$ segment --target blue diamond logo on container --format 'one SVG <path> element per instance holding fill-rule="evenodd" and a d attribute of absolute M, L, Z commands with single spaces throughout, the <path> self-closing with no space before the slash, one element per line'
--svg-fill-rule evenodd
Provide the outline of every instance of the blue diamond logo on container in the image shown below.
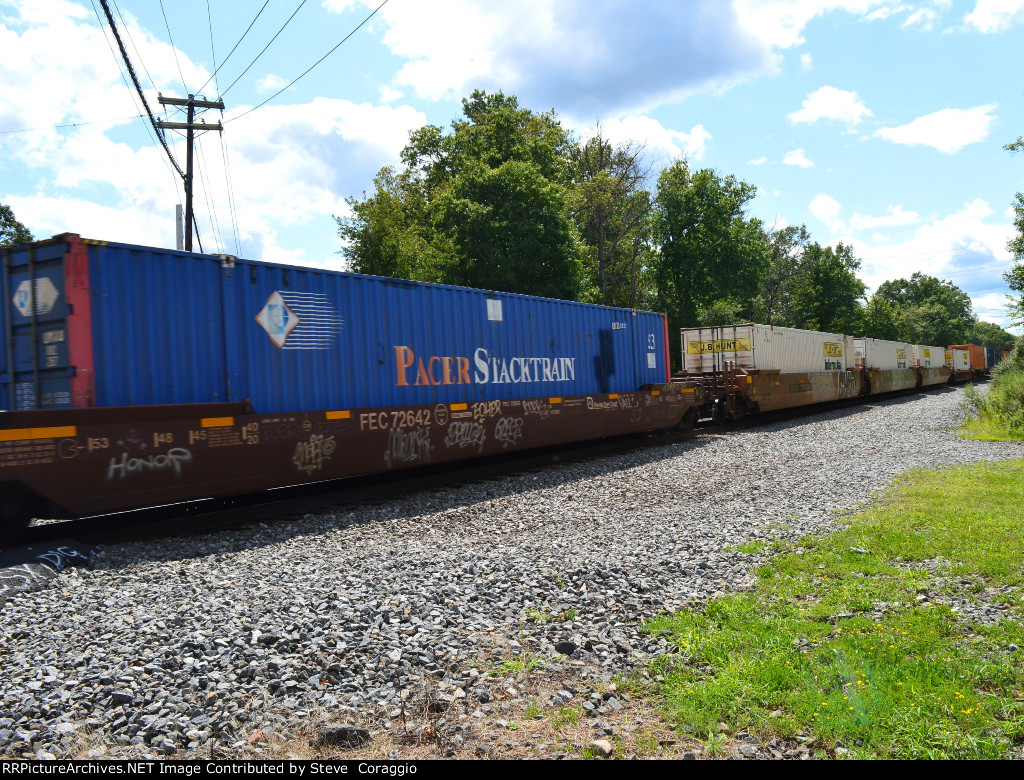
<path fill-rule="evenodd" d="M 24 280 L 20 283 L 13 296 L 12 301 L 19 313 L 24 317 L 30 317 L 34 306 L 36 315 L 48 314 L 53 308 L 58 298 L 60 293 L 49 278 L 43 277 L 34 280 L 34 292 L 32 280 Z"/>
<path fill-rule="evenodd" d="M 264 307 L 257 316 L 256 320 L 264 329 L 277 347 L 282 348 L 290 334 L 300 322 L 300 319 L 285 302 L 279 292 L 275 291 L 268 299 Z"/>

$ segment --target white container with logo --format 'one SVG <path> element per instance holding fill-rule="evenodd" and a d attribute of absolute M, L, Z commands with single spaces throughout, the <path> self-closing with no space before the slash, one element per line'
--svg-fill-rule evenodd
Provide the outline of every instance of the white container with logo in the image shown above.
<path fill-rule="evenodd" d="M 798 373 L 853 370 L 852 339 L 844 335 L 749 323 L 740 325 L 693 328 L 681 328 L 683 365 L 685 373 L 694 374 L 710 373 L 722 370 L 726 363 L 732 363 L 736 369 L 751 371 L 776 371 L 782 373 Z"/>
<path fill-rule="evenodd" d="M 970 358 L 970 354 L 968 350 L 964 349 L 952 349 L 946 351 L 946 365 L 950 367 L 954 371 L 971 371 Z"/>
<path fill-rule="evenodd" d="M 942 347 L 923 345 L 912 345 L 913 365 L 920 367 L 942 367 L 946 365 L 946 349 Z"/>
<path fill-rule="evenodd" d="M 912 352 L 911 345 L 907 343 L 868 338 L 854 338 L 854 349 L 858 358 L 863 360 L 863 367 L 870 369 L 888 370 L 909 368 L 912 364 Z"/>

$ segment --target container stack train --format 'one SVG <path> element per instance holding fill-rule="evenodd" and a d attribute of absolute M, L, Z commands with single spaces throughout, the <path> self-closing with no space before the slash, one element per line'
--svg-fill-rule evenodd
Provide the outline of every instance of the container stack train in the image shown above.
<path fill-rule="evenodd" d="M 682 330 L 682 372 L 671 374 L 667 318 L 656 313 L 98 241 L 64 233 L 47 241 L 3 249 L 2 296 L 6 336 L 0 349 L 0 462 L 0 545 L 14 542 L 34 517 L 71 518 L 254 493 L 266 490 L 580 441 L 694 425 L 699 418 L 736 419 L 748 414 L 975 379 L 995 360 L 982 347 L 913 345 L 754 324 Z"/>

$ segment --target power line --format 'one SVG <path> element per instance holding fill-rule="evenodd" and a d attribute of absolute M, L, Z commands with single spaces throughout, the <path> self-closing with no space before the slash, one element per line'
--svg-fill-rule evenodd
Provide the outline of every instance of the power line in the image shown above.
<path fill-rule="evenodd" d="M 225 65 L 239 45 L 246 36 L 269 3 L 270 0 L 266 0 L 249 25 L 229 53 L 213 73 L 196 92 L 200 93 L 210 80 L 214 78 L 222 67 Z"/>
<path fill-rule="evenodd" d="M 36 131 L 77 127 L 103 123 L 108 123 L 122 121 L 139 118 L 145 118 L 145 114 L 138 114 L 129 116 L 118 118 L 61 124 L 50 126 L 9 130 L 0 130 L 0 134 L 9 134 Z"/>
<path fill-rule="evenodd" d="M 118 68 L 119 75 L 128 90 L 133 102 L 137 105 L 136 97 L 128 83 L 121 68 L 121 62 L 118 57 L 109 41 L 103 21 L 96 7 L 94 0 L 90 0 L 93 9 L 105 41 Z M 166 158 L 161 158 L 172 179 L 174 190 L 177 197 L 179 180 L 175 175 L 175 171 L 171 169 Z M 148 135 L 152 138 L 156 130 L 155 126 L 147 125 L 146 128 Z M 174 163 L 173 157 L 168 153 L 171 163 Z M 162 140 L 157 131 L 157 140 Z M 150 119 L 152 124 L 152 113 L 149 112 Z M 164 144 L 165 150 L 167 149 L 166 144 Z"/>
<path fill-rule="evenodd" d="M 222 154 L 226 178 L 228 187 L 229 206 L 235 242 L 236 255 L 240 255 L 240 243 L 234 194 L 226 143 L 222 134 L 220 135 Z"/>
<path fill-rule="evenodd" d="M 223 234 L 219 225 L 219 219 L 217 216 L 214 203 L 211 199 L 211 189 L 207 180 L 213 181 L 206 173 L 207 165 L 201 147 L 201 138 L 197 138 L 196 149 L 198 154 L 200 177 L 202 183 L 211 223 L 211 229 L 216 243 L 222 251 L 226 245 L 223 239 Z"/>
<path fill-rule="evenodd" d="M 160 142 L 178 174 L 184 179 L 185 175 L 174 158 L 162 134 L 157 127 L 156 120 L 150 108 L 133 67 L 125 49 L 108 6 L 106 0 L 100 0 L 112 32 L 116 40 L 123 59 L 135 86 L 136 90 Z"/>
<path fill-rule="evenodd" d="M 260 52 L 249 64 L 237 78 L 221 93 L 221 97 L 227 94 L 231 89 L 248 71 L 276 39 L 298 12 L 305 4 L 308 0 L 302 0 L 295 10 L 264 48 Z"/>
<path fill-rule="evenodd" d="M 225 124 L 239 119 L 260 108 L 281 94 L 292 86 L 316 67 L 348 40 L 353 35 L 371 19 L 390 0 L 382 0 L 384 1 L 337 44 L 305 71 L 284 87 L 256 106 L 237 116 L 225 121 Z"/>
<path fill-rule="evenodd" d="M 155 82 L 146 65 L 137 46 L 135 44 L 130 32 L 130 29 L 126 23 L 115 0 L 110 1 L 114 3 L 114 7 L 120 19 L 126 35 L 131 45 L 135 52 L 137 58 L 150 81 L 154 91 L 158 91 Z"/>
<path fill-rule="evenodd" d="M 214 70 L 213 75 L 215 84 L 215 88 L 217 88 L 216 74 L 218 70 L 215 53 L 212 26 L 212 20 L 210 10 L 210 5 L 209 0 L 206 1 L 207 8 L 208 26 L 210 40 L 212 63 L 213 61 Z"/>
<path fill-rule="evenodd" d="M 175 61 L 184 90 L 187 94 L 188 90 L 180 65 L 177 54 L 177 49 L 173 41 L 173 37 L 170 30 L 169 24 L 162 0 L 159 0 L 161 10 L 165 23 L 165 27 L 167 31 Z"/>

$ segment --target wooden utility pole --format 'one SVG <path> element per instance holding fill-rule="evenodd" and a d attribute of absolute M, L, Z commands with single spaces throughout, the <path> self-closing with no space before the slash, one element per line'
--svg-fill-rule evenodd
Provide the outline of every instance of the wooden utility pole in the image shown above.
<path fill-rule="evenodd" d="M 224 109 L 224 104 L 222 100 L 213 101 L 197 100 L 190 94 L 187 99 L 163 97 L 162 95 L 158 97 L 158 102 L 163 105 L 187 106 L 187 121 L 183 123 L 162 121 L 156 122 L 156 126 L 162 129 L 186 130 L 187 145 L 186 168 L 184 180 L 186 202 L 185 207 L 185 251 L 192 251 L 192 239 L 194 219 L 193 204 L 193 144 L 195 131 L 215 130 L 221 132 L 223 128 L 221 123 L 211 124 L 194 122 L 196 108 L 209 108 Z"/>

